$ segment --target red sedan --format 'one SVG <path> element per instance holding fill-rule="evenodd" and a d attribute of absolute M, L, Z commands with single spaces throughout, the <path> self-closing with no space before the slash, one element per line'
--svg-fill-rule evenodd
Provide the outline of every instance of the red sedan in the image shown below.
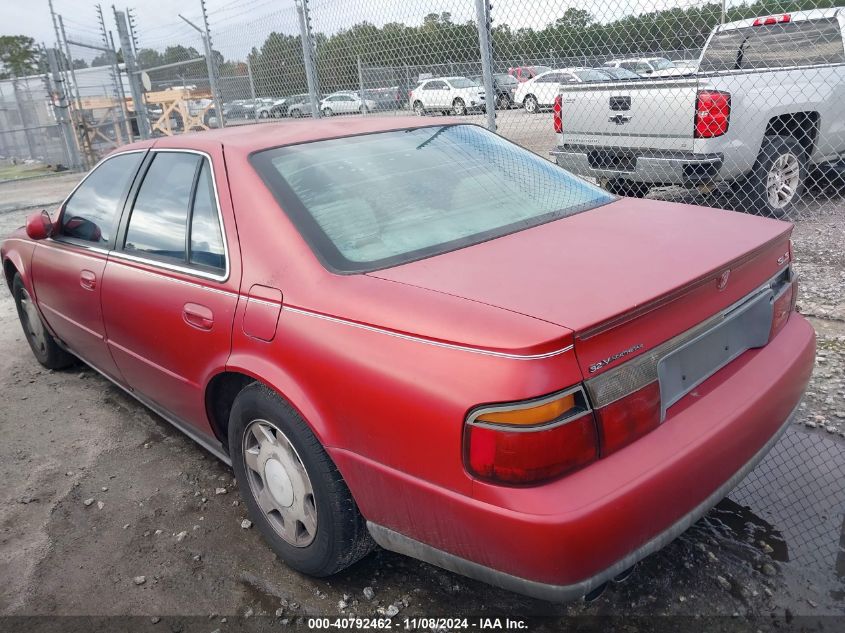
<path fill-rule="evenodd" d="M 274 550 L 290 567 L 319 577 L 338 572 L 378 545 L 511 590 L 554 601 L 569 600 L 595 590 L 674 538 L 728 493 L 771 448 L 790 421 L 814 366 L 815 336 L 810 324 L 794 310 L 797 288 L 791 265 L 790 224 L 726 211 L 654 201 L 617 198 L 480 127 L 447 119 L 366 117 L 350 120 L 259 125 L 136 143 L 113 153 L 92 170 L 54 214 L 38 213 L 2 244 L 2 265 L 30 346 L 40 363 L 56 370 L 80 358 L 233 467 L 252 518 Z"/>

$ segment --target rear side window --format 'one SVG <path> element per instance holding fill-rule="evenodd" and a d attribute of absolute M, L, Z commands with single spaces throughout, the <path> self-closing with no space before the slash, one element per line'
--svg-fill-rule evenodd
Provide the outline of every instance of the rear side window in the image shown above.
<path fill-rule="evenodd" d="M 147 171 L 136 198 L 130 218 L 125 241 L 125 251 L 138 252 L 160 258 L 185 262 L 186 258 L 186 224 L 192 190 L 200 158 L 196 153 L 157 153 Z"/>
<path fill-rule="evenodd" d="M 700 67 L 701 71 L 713 71 L 739 69 L 757 69 L 840 63 L 845 63 L 845 50 L 838 21 L 834 18 L 750 27 L 715 34 L 704 54 Z"/>
<path fill-rule="evenodd" d="M 207 160 L 196 154 L 184 152 L 160 152 L 155 155 L 146 173 L 136 196 L 126 232 L 123 250 L 134 255 L 216 272 L 225 271 L 224 244 L 210 165 Z"/>
<path fill-rule="evenodd" d="M 61 227 L 61 235 L 97 244 L 104 244 L 110 242 L 118 212 L 118 208 L 144 156 L 144 152 L 134 152 L 116 156 L 107 160 L 94 169 L 66 203 L 62 216 Z"/>

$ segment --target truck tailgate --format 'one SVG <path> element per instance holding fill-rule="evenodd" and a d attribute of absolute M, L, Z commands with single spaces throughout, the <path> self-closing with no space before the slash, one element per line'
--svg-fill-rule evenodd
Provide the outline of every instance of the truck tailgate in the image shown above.
<path fill-rule="evenodd" d="M 565 85 L 561 87 L 563 133 L 559 139 L 561 145 L 662 149 L 686 151 L 692 150 L 695 106 L 699 80 L 694 77 L 680 79 L 604 82 L 589 84 Z"/>

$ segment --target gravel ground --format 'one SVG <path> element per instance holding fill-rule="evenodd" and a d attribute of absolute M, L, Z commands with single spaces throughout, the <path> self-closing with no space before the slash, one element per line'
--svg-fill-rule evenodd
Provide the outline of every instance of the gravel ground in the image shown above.
<path fill-rule="evenodd" d="M 845 614 L 845 494 L 843 356 L 845 349 L 845 281 L 843 200 L 834 193 L 818 193 L 821 203 L 808 204 L 797 219 L 795 234 L 796 267 L 801 275 L 800 311 L 810 316 L 819 336 L 819 362 L 797 424 L 739 489 L 679 539 L 641 563 L 629 581 L 613 586 L 596 602 L 557 606 L 517 596 L 386 551 L 378 551 L 338 576 L 323 581 L 302 577 L 276 560 L 255 529 L 242 527 L 246 514 L 230 470 L 156 416 L 84 366 L 54 373 L 38 366 L 25 343 L 9 294 L 0 290 L 0 400 L 3 404 L 0 450 L 0 579 L 0 615 L 138 615 L 150 621 L 197 615 L 201 630 L 225 629 L 234 616 L 263 615 L 289 621 L 309 615 L 374 615 L 398 612 L 398 617 L 475 615 L 548 616 L 537 627 L 556 631 L 560 616 L 615 615 L 756 616 L 759 623 L 783 625 L 802 615 Z M 28 210 L 60 201 L 78 179 L 72 175 L 0 185 L 0 236 L 19 225 Z M 681 199 L 687 194 L 656 192 Z"/>

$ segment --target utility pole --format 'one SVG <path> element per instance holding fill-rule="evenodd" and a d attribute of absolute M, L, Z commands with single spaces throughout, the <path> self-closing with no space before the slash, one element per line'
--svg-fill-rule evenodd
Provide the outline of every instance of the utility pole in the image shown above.
<path fill-rule="evenodd" d="M 72 126 L 68 115 L 69 103 L 65 90 L 64 82 L 58 62 L 58 50 L 50 47 L 47 51 L 47 57 L 55 92 L 52 96 L 53 107 L 64 139 L 65 154 L 69 167 L 76 169 L 82 167 L 77 153 Z"/>
<path fill-rule="evenodd" d="M 140 85 L 140 77 L 135 58 L 134 50 L 132 44 L 125 14 L 112 6 L 122 49 L 124 54 L 124 62 L 126 66 L 127 76 L 133 101 L 137 126 L 141 139 L 149 139 L 151 135 L 150 124 L 145 104 L 143 91 Z"/>
<path fill-rule="evenodd" d="M 217 116 L 218 127 L 225 127 L 222 104 L 217 83 L 215 64 L 212 55 L 212 47 L 210 37 L 208 31 L 208 23 L 204 0 L 201 0 L 201 4 L 203 16 L 204 30 L 180 14 L 177 15 L 189 25 L 200 33 L 204 47 L 210 86 Z"/>
<path fill-rule="evenodd" d="M 110 40 L 108 32 L 105 26 L 101 5 L 96 5 L 97 12 L 103 43 L 103 49 L 106 53 L 110 61 L 113 87 L 116 104 L 119 108 L 120 129 L 127 130 L 127 123 L 125 115 L 125 100 L 121 103 L 122 83 L 118 65 L 118 57 L 114 50 L 113 45 L 110 45 Z M 131 133 L 129 138 L 131 139 Z"/>
<path fill-rule="evenodd" d="M 318 101 L 319 89 L 318 79 L 316 71 L 314 45 L 314 41 L 311 34 L 310 23 L 310 16 L 308 4 L 308 0 L 294 0 L 295 2 L 300 24 L 300 30 L 303 52 L 303 58 L 305 69 L 311 107 L 312 117 L 316 118 L 320 118 L 321 114 Z"/>

